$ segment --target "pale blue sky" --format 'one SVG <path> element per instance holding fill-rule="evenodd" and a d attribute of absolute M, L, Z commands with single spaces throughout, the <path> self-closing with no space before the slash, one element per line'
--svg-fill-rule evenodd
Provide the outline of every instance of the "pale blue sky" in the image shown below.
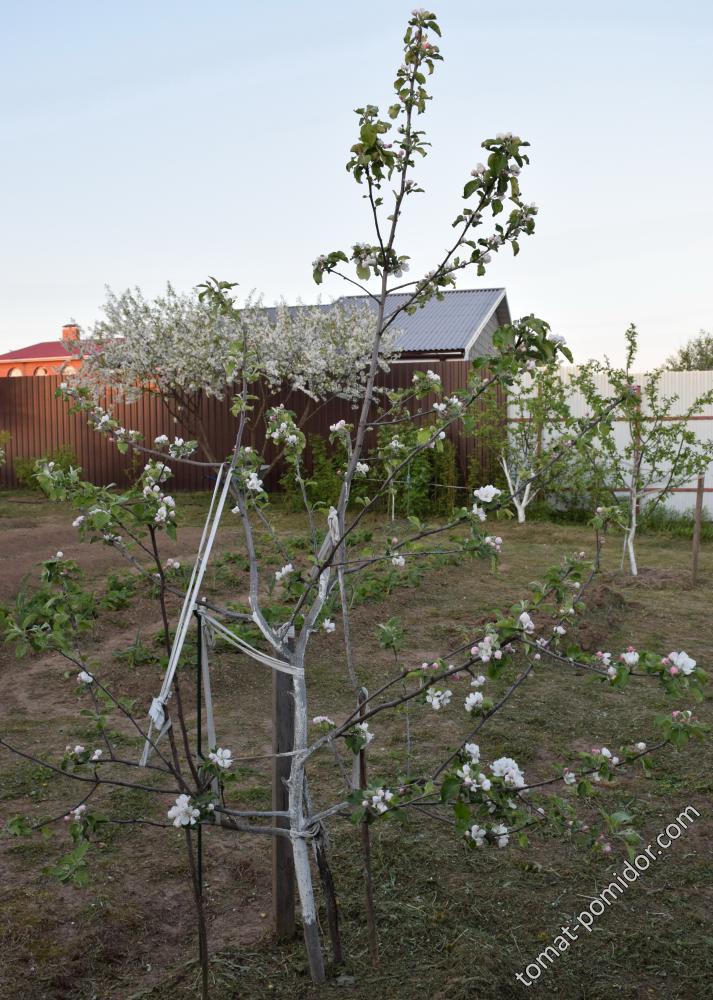
<path fill-rule="evenodd" d="M 372 237 L 360 191 L 343 168 L 357 121 L 351 110 L 366 101 L 387 106 L 409 4 L 374 2 L 198 2 L 78 0 L 70 4 L 0 0 L 0 69 L 2 233 L 0 256 L 0 351 L 55 336 L 70 317 L 87 326 L 98 317 L 106 283 L 118 290 L 132 284 L 157 294 L 168 279 L 185 291 L 210 274 L 239 281 L 242 290 L 259 289 L 267 298 L 316 299 L 310 264 L 318 253 Z M 412 255 L 415 276 L 432 267 L 449 238 L 465 178 L 481 156 L 479 141 L 499 131 L 514 130 L 532 141 L 532 165 L 521 178 L 524 195 L 540 206 L 537 234 L 524 242 L 521 256 L 493 264 L 480 286 L 506 285 L 514 315 L 535 312 L 568 338 L 578 359 L 607 351 L 619 359 L 623 330 L 631 319 L 641 326 L 643 363 L 654 364 L 701 327 L 713 328 L 711 164 L 713 160 L 713 7 L 699 0 L 575 4 L 570 0 L 515 0 L 506 4 L 446 0 L 435 8 L 442 26 L 444 59 L 431 86 L 435 98 L 424 121 L 435 148 L 418 173 L 428 193 L 411 200 L 398 250 Z M 327 299 L 343 290 L 337 282 L 323 286 Z"/>

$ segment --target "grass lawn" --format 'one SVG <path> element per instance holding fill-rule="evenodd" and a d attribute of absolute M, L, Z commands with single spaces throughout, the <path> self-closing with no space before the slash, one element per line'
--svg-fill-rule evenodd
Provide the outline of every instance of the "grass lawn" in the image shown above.
<path fill-rule="evenodd" d="M 216 998 L 317 998 L 462 1000 L 519 997 L 529 990 L 515 978 L 610 881 L 626 860 L 623 851 L 596 857 L 573 843 L 536 832 L 529 848 L 468 850 L 447 826 L 414 813 L 405 826 L 389 820 L 371 827 L 382 966 L 373 971 L 368 959 L 358 832 L 345 818 L 331 823 L 333 860 L 347 962 L 318 993 L 310 985 L 300 941 L 277 946 L 269 937 L 270 842 L 215 829 L 206 830 L 206 880 Z M 52 882 L 40 872 L 66 849 L 66 833 L 59 827 L 48 840 L 0 838 L 0 997 L 181 1000 L 198 995 L 192 908 L 180 832 L 108 826 L 91 858 L 92 882 L 82 890 Z M 702 815 L 530 988 L 563 1000 L 713 997 L 710 973 L 713 897 L 711 752 L 709 743 L 656 755 L 650 776 L 634 766 L 600 794 L 609 812 L 618 807 L 633 812 L 645 846 L 689 804 Z M 408 633 L 403 662 L 420 663 L 463 641 L 494 606 L 505 608 L 527 593 L 527 584 L 568 550 L 592 550 L 592 534 L 582 526 L 501 523 L 497 529 L 506 543 L 497 575 L 479 560 L 427 566 L 418 587 L 399 586 L 385 599 L 357 604 L 352 619 L 359 676 L 372 689 L 393 673 L 393 658 L 376 641 L 376 625 L 396 615 Z M 479 743 L 486 762 L 506 753 L 523 766 L 528 782 L 551 776 L 557 765 L 574 761 L 577 749 L 655 739 L 654 715 L 689 705 L 668 700 L 655 684 L 632 684 L 620 693 L 569 669 L 543 665 L 484 730 Z M 603 572 L 590 592 L 577 636 L 585 648 L 619 651 L 631 643 L 667 652 L 683 648 L 706 669 L 713 659 L 710 617 L 713 592 L 713 544 L 703 546 L 699 587 L 689 586 L 690 542 L 644 534 L 638 547 L 642 576 L 635 582 L 618 571 L 620 539 L 606 541 Z M 77 712 L 75 677 L 56 655 L 17 661 L 8 647 L 0 648 L 0 732 L 35 756 L 61 757 L 64 745 L 90 738 Z M 98 593 L 119 558 L 100 546 L 81 546 L 69 528 L 69 511 L 18 494 L 0 501 L 0 528 L 15 556 L 3 563 L 6 602 L 39 561 L 59 548 L 84 563 Z M 128 607 L 98 617 L 89 645 L 107 685 L 147 705 L 160 686 L 157 606 L 141 589 Z M 238 755 L 268 753 L 270 746 L 270 676 L 264 668 L 217 646 L 213 670 L 219 741 Z M 68 780 L 50 781 L 44 769 L 3 752 L 0 761 L 0 815 L 52 816 L 79 796 Z M 340 632 L 315 637 L 308 666 L 310 713 L 337 717 L 351 706 L 346 693 Z M 413 772 L 439 760 L 463 733 L 462 680 L 447 711 L 414 708 Z M 206 590 L 218 599 L 245 600 L 246 578 L 236 525 L 229 526 Z M 377 737 L 370 748 L 370 772 L 391 780 L 402 764 L 404 715 L 384 716 L 372 725 Z M 269 761 L 239 764 L 236 802 L 269 809 Z M 310 772 L 316 802 L 332 802 L 342 780 L 332 757 L 324 755 Z M 204 498 L 194 496 L 184 508 L 187 523 L 173 552 L 188 559 L 201 521 Z M 119 788 L 104 799 L 103 811 L 127 819 L 145 806 L 140 792 Z M 294 516 L 281 514 L 277 524 L 284 535 L 306 529 Z M 138 754 L 139 745 L 129 730 L 119 729 L 126 756 Z M 373 519 L 373 532 L 406 530 Z M 710 698 L 695 711 L 711 722 Z"/>

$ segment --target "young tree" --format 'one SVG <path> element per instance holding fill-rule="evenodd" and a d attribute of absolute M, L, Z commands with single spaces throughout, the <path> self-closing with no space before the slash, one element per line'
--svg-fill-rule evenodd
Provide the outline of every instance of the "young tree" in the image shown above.
<path fill-rule="evenodd" d="M 635 542 L 641 510 L 651 512 L 676 490 L 707 469 L 713 458 L 713 443 L 698 438 L 691 421 L 713 402 L 713 391 L 702 394 L 681 411 L 678 396 L 666 396 L 661 390 L 662 368 L 637 377 L 633 372 L 638 342 L 637 328 L 632 324 L 626 332 L 626 358 L 624 368 L 616 368 L 606 358 L 604 362 L 592 361 L 581 367 L 572 382 L 582 393 L 590 413 L 603 416 L 597 424 L 595 447 L 589 455 L 598 467 L 598 476 L 605 484 L 625 533 L 624 550 L 628 555 L 631 575 L 638 575 Z M 612 410 L 611 398 L 621 398 L 620 405 Z M 617 425 L 624 430 L 623 437 L 617 434 Z M 627 497 L 623 504 L 620 499 L 622 494 Z"/>
<path fill-rule="evenodd" d="M 352 645 L 350 589 L 360 574 L 380 574 L 385 581 L 442 553 L 496 562 L 503 540 L 489 532 L 485 522 L 512 499 L 488 483 L 475 490 L 475 504 L 457 509 L 449 520 L 428 524 L 411 517 L 403 537 L 379 536 L 367 551 L 358 529 L 411 460 L 425 450 L 440 447 L 450 424 L 471 425 L 471 405 L 497 383 L 508 387 L 526 368 L 571 355 L 545 323 L 532 317 L 503 327 L 494 335 L 495 357 L 474 365 L 472 381 L 461 393 L 447 397 L 434 372 L 418 373 L 411 388 L 377 400 L 376 389 L 383 339 L 401 315 L 440 295 L 468 267 L 483 275 L 492 255 L 508 245 L 517 253 L 520 238 L 533 232 L 536 209 L 521 199 L 518 174 L 527 161 L 525 141 L 508 132 L 483 142 L 488 164 L 478 164 L 466 183 L 451 245 L 424 277 L 401 283 L 407 259 L 398 242 L 399 223 L 406 206 L 422 189 L 411 171 L 428 147 L 419 119 L 430 99 L 425 83 L 441 56 L 435 40 L 441 31 L 432 12 L 416 9 L 409 20 L 387 120 L 371 104 L 358 109 L 359 133 L 347 166 L 366 194 L 374 241 L 321 255 L 313 264 L 316 281 L 334 273 L 362 283 L 374 303 L 371 354 L 356 425 L 338 421 L 330 432 L 346 449 L 347 461 L 339 498 L 329 511 L 303 493 L 311 540 L 310 552 L 284 542 L 270 524 L 270 500 L 260 476 L 261 457 L 245 445 L 245 432 L 254 412 L 249 390 L 260 364 L 244 333 L 234 346 L 238 432 L 231 461 L 218 472 L 223 492 L 233 483 L 248 563 L 249 601 L 244 614 L 262 638 L 251 642 L 232 632 L 219 612 L 205 619 L 261 664 L 290 677 L 295 743 L 289 751 L 288 810 L 250 811 L 226 781 L 233 752 L 217 745 L 201 756 L 181 720 L 168 711 L 172 673 L 149 710 L 152 722 L 168 735 L 170 751 L 164 758 L 159 740 L 123 706 L 157 760 L 162 783 L 155 794 L 176 797 L 164 819 L 140 815 L 136 821 L 181 826 L 190 846 L 191 832 L 216 827 L 287 838 L 292 848 L 309 968 L 315 984 L 325 977 L 309 851 L 314 849 L 330 907 L 330 932 L 337 933 L 336 901 L 324 868 L 327 823 L 349 816 L 359 825 L 368 891 L 370 877 L 369 826 L 396 813 L 446 821 L 470 848 L 499 847 L 541 825 L 576 832 L 601 851 L 612 849 L 608 836 L 588 833 L 577 819 L 576 800 L 549 792 L 576 788 L 580 797 L 593 796 L 598 779 L 612 779 L 626 765 L 664 745 L 681 746 L 703 730 L 690 711 L 662 720 L 663 739 L 653 746 L 629 743 L 615 754 L 600 745 L 583 754 L 578 772 L 555 766 L 545 779 L 528 782 L 514 758 L 490 754 L 475 741 L 505 704 L 511 704 L 543 656 L 568 676 L 580 668 L 621 689 L 632 677 L 657 681 L 673 694 L 698 696 L 703 675 L 692 658 L 681 651 L 662 656 L 628 649 L 617 661 L 606 651 L 590 657 L 566 636 L 583 607 L 582 598 L 594 573 L 579 554 L 568 558 L 532 584 L 528 596 L 471 628 L 423 664 L 414 665 L 404 629 L 394 619 L 380 628 L 379 642 L 393 663 L 393 674 L 374 691 L 361 689 L 366 668 Z M 308 689 L 311 680 L 310 643 L 316 631 L 334 635 L 339 617 L 345 645 L 344 684 L 358 704 L 335 722 L 326 715 L 310 719 Z M 370 728 L 396 712 L 406 720 L 404 750 L 391 775 L 368 781 L 363 753 L 378 733 Z M 431 711 L 459 713 L 459 733 L 428 767 L 417 768 L 412 752 L 414 727 Z M 305 438 L 293 413 L 277 406 L 265 413 L 268 438 L 280 445 L 300 485 Z M 392 457 L 376 489 L 352 515 L 348 504 L 353 484 L 370 470 L 364 459 L 368 434 L 386 427 L 378 446 Z M 77 746 L 68 752 L 68 774 L 93 793 L 99 785 L 96 753 Z M 318 754 L 333 756 L 348 787 L 336 798 L 307 773 Z M 241 313 L 226 283 L 209 281 L 203 289 L 204 300 L 230 325 Z M 80 850 L 107 818 L 79 804 L 70 827 Z M 151 524 L 172 520 L 157 471 L 144 486 Z M 48 466 L 41 473 L 46 488 L 82 501 L 82 485 Z M 143 510 L 139 498 L 97 515 L 88 496 L 91 529 L 108 530 L 128 506 Z M 266 565 L 255 543 L 255 525 L 283 552 L 284 563 L 278 571 Z M 80 624 L 64 606 L 59 623 L 63 656 L 74 656 L 69 645 Z M 605 812 L 607 828 L 630 845 L 637 835 L 625 819 Z M 90 696 L 102 689 L 100 673 L 80 661 L 79 682 Z M 124 762 L 112 753 L 107 781 L 117 782 Z M 132 444 L 109 417 L 96 420 L 127 445 Z M 489 696 L 489 682 L 499 678 L 507 687 L 498 701 Z M 389 308 L 389 291 L 410 290 L 397 309 Z M 470 682 L 464 699 L 452 697 L 457 676 Z M 417 426 L 415 443 L 405 445 L 401 428 Z M 372 957 L 375 961 L 376 930 L 368 901 Z M 202 548 L 196 567 L 198 584 L 208 551 Z M 203 943 L 204 997 L 208 989 L 206 948 Z M 179 636 L 170 651 L 174 666 L 181 650 Z M 436 395 L 438 407 L 413 405 Z M 351 780 L 342 753 L 353 761 Z M 16 820 L 17 833 L 26 830 L 26 820 Z M 60 559 L 50 572 L 62 573 Z M 606 405 L 591 425 L 608 413 Z M 394 141 L 385 139 L 395 124 Z"/>
<path fill-rule="evenodd" d="M 697 336 L 692 338 L 676 352 L 667 359 L 666 364 L 667 369 L 680 371 L 693 370 L 713 370 L 713 334 L 702 329 Z"/>
<path fill-rule="evenodd" d="M 564 471 L 572 466 L 567 451 L 562 449 L 562 436 L 576 429 L 570 410 L 567 390 L 555 361 L 523 371 L 508 388 L 505 419 L 498 399 L 492 392 L 475 419 L 478 438 L 496 454 L 519 523 L 525 523 L 527 509 L 536 498 L 545 494 L 553 483 L 562 484 Z"/>

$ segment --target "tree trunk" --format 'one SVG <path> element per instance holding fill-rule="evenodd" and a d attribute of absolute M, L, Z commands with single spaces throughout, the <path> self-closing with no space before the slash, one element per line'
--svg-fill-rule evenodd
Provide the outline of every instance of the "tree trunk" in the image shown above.
<path fill-rule="evenodd" d="M 304 675 L 293 675 L 294 709 L 294 746 L 297 753 L 293 756 L 289 784 L 290 835 L 292 843 L 295 874 L 300 902 L 304 938 L 312 981 L 317 986 L 325 981 L 324 962 L 319 937 L 309 854 L 305 832 L 304 800 L 305 760 L 300 752 L 305 750 L 307 743 L 307 695 Z M 302 657 L 295 656 L 291 662 L 296 666 L 303 666 Z"/>
<path fill-rule="evenodd" d="M 637 526 L 637 499 L 635 491 L 632 490 L 630 517 L 630 524 L 627 536 L 627 546 L 631 575 L 637 576 L 638 574 L 634 543 Z"/>

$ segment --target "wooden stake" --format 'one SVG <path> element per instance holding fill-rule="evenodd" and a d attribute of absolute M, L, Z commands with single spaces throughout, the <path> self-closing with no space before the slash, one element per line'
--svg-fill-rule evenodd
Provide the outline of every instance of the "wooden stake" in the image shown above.
<path fill-rule="evenodd" d="M 700 473 L 697 478 L 697 485 L 692 548 L 692 583 L 695 587 L 697 583 L 699 560 L 704 492 L 705 473 Z"/>
<path fill-rule="evenodd" d="M 295 933 L 295 881 L 292 845 L 288 837 L 274 836 L 272 842 L 272 905 L 274 933 L 279 940 L 291 939 Z M 294 749 L 294 725 L 292 679 L 291 675 L 281 671 L 273 670 L 273 753 L 288 753 Z M 272 810 L 286 812 L 289 808 L 289 797 L 286 783 L 290 777 L 291 757 L 274 757 L 272 771 Z M 275 817 L 275 825 L 289 828 L 287 817 Z"/>

